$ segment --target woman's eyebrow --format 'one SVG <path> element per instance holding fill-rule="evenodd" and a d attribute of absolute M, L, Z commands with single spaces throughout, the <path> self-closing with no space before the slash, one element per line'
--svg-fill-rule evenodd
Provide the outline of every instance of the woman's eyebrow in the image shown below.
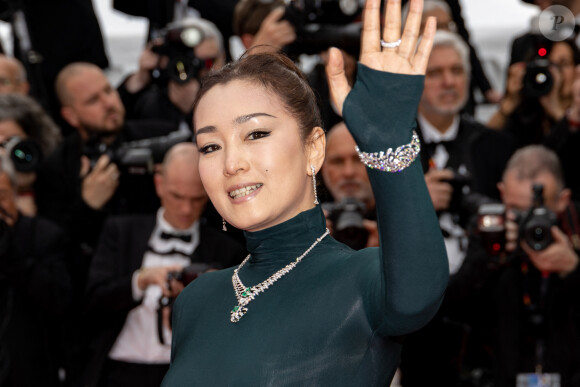
<path fill-rule="evenodd" d="M 259 113 L 253 113 L 237 117 L 234 121 L 234 123 L 241 124 L 245 123 L 253 118 L 260 116 L 265 116 L 274 118 L 278 118 L 274 116 L 266 113 L 257 112 Z"/>
<path fill-rule="evenodd" d="M 234 123 L 238 124 L 242 124 L 256 117 L 263 116 L 274 118 L 278 118 L 275 116 L 271 115 L 267 113 L 258 112 L 240 116 L 235 119 L 234 118 Z M 211 125 L 209 125 L 196 130 L 195 134 L 196 136 L 202 134 L 211 133 L 216 131 L 217 130 L 215 126 Z"/>
<path fill-rule="evenodd" d="M 217 127 L 209 125 L 211 126 L 206 126 L 199 129 L 195 131 L 195 136 L 198 136 L 199 134 L 210 133 L 215 132 Z"/>

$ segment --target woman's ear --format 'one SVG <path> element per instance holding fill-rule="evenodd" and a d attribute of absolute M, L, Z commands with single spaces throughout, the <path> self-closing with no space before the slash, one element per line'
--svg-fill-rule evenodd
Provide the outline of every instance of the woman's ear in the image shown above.
<path fill-rule="evenodd" d="M 324 130 L 320 127 L 315 127 L 311 133 L 308 140 L 307 144 L 308 160 L 307 171 L 308 175 L 312 175 L 311 165 L 315 167 L 316 171 L 319 171 L 324 161 L 325 156 L 326 138 Z"/>

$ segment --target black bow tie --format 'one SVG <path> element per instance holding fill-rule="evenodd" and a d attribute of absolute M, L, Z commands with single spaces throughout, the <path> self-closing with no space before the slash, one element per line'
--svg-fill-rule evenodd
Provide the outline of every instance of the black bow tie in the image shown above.
<path fill-rule="evenodd" d="M 188 243 L 192 241 L 192 235 L 190 234 L 180 234 L 168 233 L 163 231 L 160 235 L 160 239 L 167 240 L 175 238 L 175 239 L 179 239 L 183 241 Z"/>
<path fill-rule="evenodd" d="M 455 140 L 446 140 L 448 141 L 443 141 L 424 143 L 422 145 L 428 153 L 428 154 L 432 155 L 435 151 L 438 145 L 443 145 L 449 154 L 450 152 L 450 148 L 451 150 L 454 146 L 456 142 Z"/>

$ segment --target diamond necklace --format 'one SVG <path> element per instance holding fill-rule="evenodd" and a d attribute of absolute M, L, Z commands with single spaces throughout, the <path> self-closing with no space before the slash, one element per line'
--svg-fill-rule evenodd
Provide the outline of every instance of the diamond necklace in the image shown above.
<path fill-rule="evenodd" d="M 295 260 L 273 274 L 264 281 L 251 287 L 246 287 L 242 282 L 238 275 L 239 271 L 250 258 L 251 254 L 248 255 L 234 271 L 232 278 L 232 282 L 235 294 L 239 304 L 231 310 L 231 322 L 236 323 L 245 315 L 248 310 L 245 306 L 258 295 L 266 290 L 277 281 L 293 269 L 313 248 L 329 234 L 329 229 L 327 228 L 325 232 L 301 255 Z"/>

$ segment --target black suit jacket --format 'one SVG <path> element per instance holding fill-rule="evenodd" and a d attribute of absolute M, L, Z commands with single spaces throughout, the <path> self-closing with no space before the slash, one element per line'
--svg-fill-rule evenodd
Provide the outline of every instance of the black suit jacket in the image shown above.
<path fill-rule="evenodd" d="M 160 204 L 155 192 L 152 176 L 146 175 L 135 176 L 121 172 L 120 184 L 115 194 L 102 210 L 94 210 L 83 201 L 81 194 L 80 161 L 83 154 L 83 144 L 78 133 L 72 133 L 44 161 L 38 170 L 35 185 L 36 202 L 39 214 L 56 222 L 69 233 L 72 243 L 80 248 L 78 259 L 72 267 L 75 288 L 81 293 L 86 285 L 86 271 L 106 218 L 111 215 L 134 213 L 154 213 Z M 129 141 L 165 135 L 173 130 L 174 126 L 164 122 L 146 121 L 129 121 L 118 136 L 117 142 Z"/>
<path fill-rule="evenodd" d="M 492 130 L 475 121 L 470 117 L 465 115 L 460 118 L 458 135 L 451 145 L 447 150 L 450 156 L 446 166 L 456 170 L 461 164 L 465 166 L 472 176 L 472 190 L 493 199 L 500 199 L 496 184 L 501 180 L 505 166 L 515 149 L 514 139 L 508 134 Z M 420 154 L 424 172 L 428 172 L 430 155 L 429 147 L 424 143 L 421 128 L 418 124 L 417 129 L 422 145 Z"/>
<path fill-rule="evenodd" d="M 90 268 L 87 292 L 87 316 L 91 326 L 91 336 L 88 365 L 86 369 L 84 386 L 93 386 L 98 380 L 100 372 L 116 339 L 123 327 L 129 311 L 140 304 L 132 298 L 132 274 L 140 268 L 148 245 L 148 241 L 156 223 L 155 216 L 135 216 L 114 217 L 108 220 L 105 226 L 94 258 Z M 192 262 L 207 263 L 218 269 L 227 267 L 240 263 L 246 255 L 242 246 L 226 234 L 208 226 L 202 221 L 200 228 L 200 243 L 191 256 Z"/>
<path fill-rule="evenodd" d="M 4 235 L 0 234 L 0 239 L 7 238 L 11 247 L 6 251 L 0 251 L 0 386 L 58 386 L 58 367 L 62 366 L 63 316 L 72 298 L 71 283 L 66 266 L 66 239 L 62 230 L 55 224 L 44 219 L 20 216 L 15 225 Z"/>

